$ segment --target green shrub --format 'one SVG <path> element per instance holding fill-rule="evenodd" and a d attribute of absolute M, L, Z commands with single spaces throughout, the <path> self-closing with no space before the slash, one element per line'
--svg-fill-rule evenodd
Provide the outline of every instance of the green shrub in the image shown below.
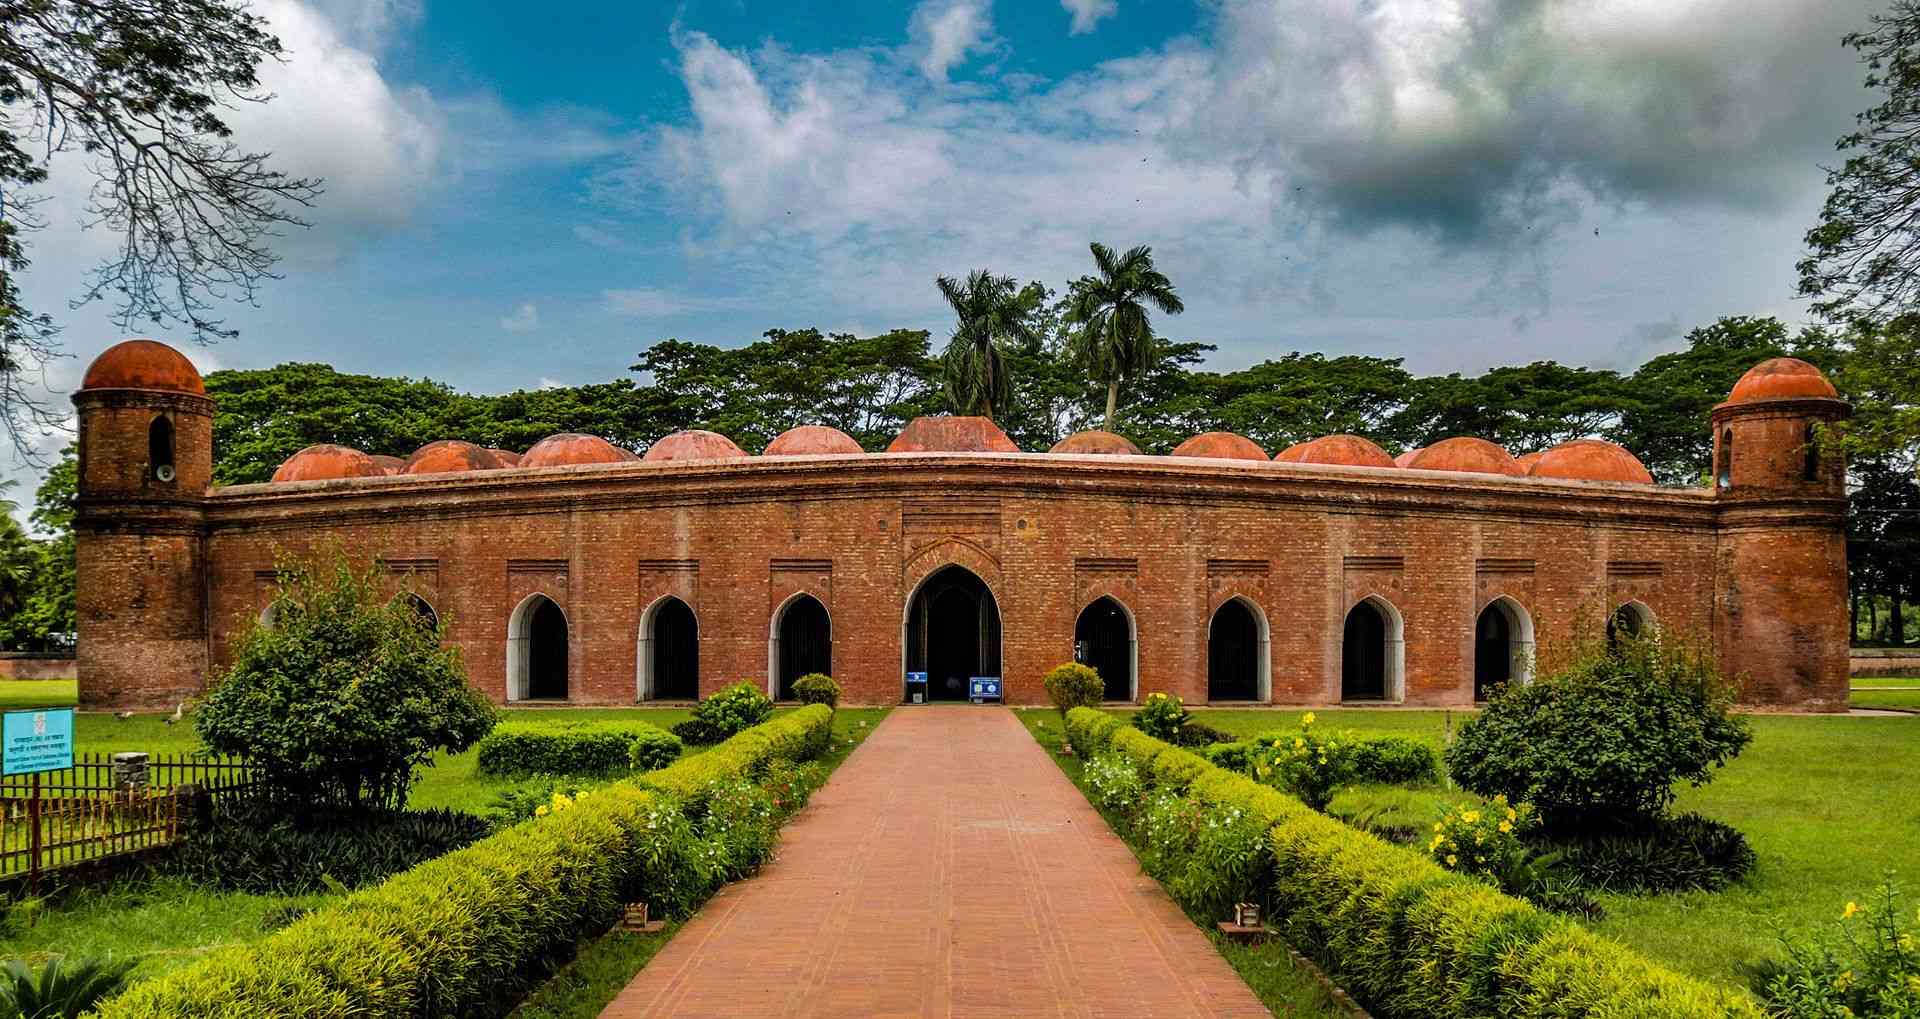
<path fill-rule="evenodd" d="M 1125 727 L 1124 723 L 1115 717 L 1097 709 L 1082 707 L 1069 710 L 1066 714 L 1064 726 L 1068 740 L 1080 757 L 1089 758 L 1107 750 L 1114 732 Z"/>
<path fill-rule="evenodd" d="M 388 812 L 321 808 L 291 814 L 273 803 L 243 801 L 218 808 L 208 823 L 194 827 L 180 845 L 153 865 L 156 872 L 184 876 L 198 885 L 257 894 L 297 895 L 327 890 L 330 880 L 352 889 L 371 884 L 445 853 L 470 845 L 488 834 L 492 826 L 481 816 L 448 809 Z"/>
<path fill-rule="evenodd" d="M 98 957 L 77 958 L 55 957 L 46 962 L 37 975 L 19 960 L 8 960 L 0 970 L 0 1018 L 13 1019 L 76 1019 L 89 1012 L 100 1001 L 122 989 L 136 960 L 115 960 Z"/>
<path fill-rule="evenodd" d="M 1776 1015 L 1805 1019 L 1907 1019 L 1920 1015 L 1920 930 L 1920 911 L 1900 902 L 1899 889 L 1890 883 L 1880 887 L 1875 900 L 1864 907 L 1849 901 L 1823 929 L 1799 934 L 1781 931 L 1780 940 L 1784 956 L 1754 968 L 1754 989 Z"/>
<path fill-rule="evenodd" d="M 693 710 L 693 717 L 674 726 L 673 733 L 689 744 L 706 745 L 720 742 L 767 720 L 774 710 L 773 702 L 752 683 L 743 681 L 725 688 L 698 703 Z"/>
<path fill-rule="evenodd" d="M 1601 891 L 1626 892 L 1715 891 L 1746 876 L 1756 863 L 1756 855 L 1741 832 L 1727 825 L 1693 813 L 1653 820 L 1639 830 L 1623 833 L 1605 832 L 1542 840 L 1543 847 L 1560 854 L 1569 868 L 1587 884 Z"/>
<path fill-rule="evenodd" d="M 497 710 L 469 683 L 457 646 L 442 644 L 439 625 L 430 625 L 403 599 L 385 598 L 379 569 L 356 570 L 343 553 L 334 552 L 329 560 L 282 564 L 269 627 L 251 621 L 236 640 L 234 665 L 219 679 L 194 717 L 199 736 L 211 751 L 245 757 L 258 768 L 261 779 L 291 804 L 404 809 L 416 769 L 429 763 L 438 751 L 461 752 L 486 735 L 496 722 Z"/>
<path fill-rule="evenodd" d="M 1752 739 L 1747 723 L 1731 713 L 1732 687 L 1721 679 L 1708 652 L 1660 635 L 1589 649 L 1562 671 L 1527 686 L 1509 686 L 1497 693 L 1479 716 L 1465 723 L 1447 753 L 1447 766 L 1458 785 L 1484 797 L 1499 795 L 1535 806 L 1549 834 L 1642 827 L 1662 815 L 1675 797 L 1675 783 L 1703 784 Z"/>
<path fill-rule="evenodd" d="M 528 778 L 497 790 L 482 815 L 495 832 L 540 815 L 539 807 L 551 805 L 555 793 L 575 798 L 608 784 L 605 780 L 579 780 L 547 775 Z"/>
<path fill-rule="evenodd" d="M 837 682 L 827 675 L 819 673 L 809 673 L 798 678 L 792 687 L 796 698 L 801 704 L 824 704 L 831 708 L 837 708 L 841 694 L 841 690 Z"/>
<path fill-rule="evenodd" d="M 508 722 L 499 725 L 478 744 L 477 769 L 480 774 L 501 776 L 548 775 L 575 776 L 601 776 L 662 767 L 678 758 L 684 749 L 679 738 L 653 725 L 635 721 L 600 721 L 592 722 Z"/>
<path fill-rule="evenodd" d="M 1350 754 L 1351 780 L 1355 782 L 1406 785 L 1438 782 L 1441 777 L 1440 755 L 1433 744 L 1419 738 L 1389 735 L 1359 738 L 1352 741 Z"/>
<path fill-rule="evenodd" d="M 1234 734 L 1189 718 L 1177 729 L 1171 742 L 1182 747 L 1200 749 L 1215 745 L 1222 745 L 1234 742 L 1236 738 Z"/>
<path fill-rule="evenodd" d="M 736 880 L 754 874 L 770 852 L 778 833 L 779 817 L 770 794 L 750 778 L 741 776 L 713 783 L 702 798 L 707 810 L 700 823 L 701 834 L 714 842 L 725 862 L 727 880 Z"/>
<path fill-rule="evenodd" d="M 1089 760 L 1083 773 L 1083 780 L 1097 806 L 1126 818 L 1139 809 L 1147 787 L 1132 763 L 1116 754 L 1103 753 Z"/>
<path fill-rule="evenodd" d="M 1189 721 L 1191 717 L 1179 698 L 1162 692 L 1157 692 L 1149 695 L 1143 705 L 1132 717 L 1133 726 L 1153 738 L 1170 742 L 1177 742 L 1179 732 Z"/>
<path fill-rule="evenodd" d="M 1329 737 L 1314 729 L 1315 713 L 1306 712 L 1298 730 L 1255 745 L 1250 754 L 1254 778 L 1285 790 L 1317 810 L 1324 810 L 1338 787 L 1354 780 L 1353 749 L 1355 739 L 1349 734 Z"/>
<path fill-rule="evenodd" d="M 1375 835 L 1387 841 L 1406 845 L 1423 844 L 1431 836 L 1434 820 L 1458 805 L 1482 803 L 1479 798 L 1463 792 L 1445 790 L 1436 786 L 1412 787 L 1396 785 L 1356 784 L 1341 788 L 1329 803 L 1325 812 L 1351 826 Z"/>
<path fill-rule="evenodd" d="M 549 813 L 442 856 L 308 914 L 260 941 L 217 951 L 199 961 L 136 985 L 99 1006 L 98 1019 L 157 1019 L 185 1016 L 311 1017 L 400 1016 L 434 1019 L 493 1014 L 570 955 L 581 936 L 606 931 L 627 902 L 645 900 L 667 915 L 684 916 L 724 877 L 732 860 L 716 840 L 701 837 L 675 799 L 655 789 L 697 789 L 765 767 L 776 748 L 823 745 L 805 730 L 830 727 L 832 712 L 819 704 L 795 711 L 644 777 L 654 790 L 629 780 L 596 789 Z"/>
<path fill-rule="evenodd" d="M 1055 707 L 1063 717 L 1076 708 L 1096 708 L 1103 702 L 1105 689 L 1103 682 L 1095 670 L 1081 663 L 1069 662 L 1056 666 L 1043 677 L 1043 685 Z"/>
<path fill-rule="evenodd" d="M 811 797 L 824 783 L 828 775 L 827 768 L 816 762 L 798 762 L 780 758 L 768 764 L 760 783 L 772 799 L 774 807 L 783 820 L 802 809 Z"/>
<path fill-rule="evenodd" d="M 1272 855 L 1266 835 L 1267 829 L 1256 815 L 1240 807 L 1188 800 L 1203 805 L 1189 851 L 1174 869 L 1169 886 L 1176 900 L 1195 918 L 1208 923 L 1228 917 L 1236 902 L 1266 900 L 1271 884 Z"/>

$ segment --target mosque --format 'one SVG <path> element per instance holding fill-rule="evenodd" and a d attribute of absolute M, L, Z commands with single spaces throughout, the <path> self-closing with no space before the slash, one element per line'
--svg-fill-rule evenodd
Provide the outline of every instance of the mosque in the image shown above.
<path fill-rule="evenodd" d="M 830 672 L 857 705 L 967 698 L 974 677 L 999 678 L 1008 703 L 1043 703 L 1042 675 L 1074 659 L 1097 667 L 1112 702 L 1137 702 L 1156 690 L 1211 704 L 1470 706 L 1498 684 L 1530 679 L 1536 652 L 1595 618 L 1614 631 L 1667 628 L 1708 637 L 1749 705 L 1843 712 L 1848 696 L 1844 467 L 1813 443 L 1815 425 L 1844 419 L 1849 409 L 1816 367 L 1787 357 L 1756 364 L 1712 412 L 1713 484 L 1691 489 L 1659 487 L 1631 452 L 1590 438 L 1519 458 L 1483 438 L 1454 437 L 1394 458 L 1359 436 L 1329 435 L 1271 455 L 1241 435 L 1207 432 L 1158 457 L 1109 432 L 1079 432 L 1043 452 L 1022 451 L 984 417 L 916 418 L 883 453 L 867 453 L 839 430 L 807 425 L 782 434 L 756 457 L 711 431 L 668 434 L 639 456 L 591 435 L 555 434 L 520 454 L 446 439 L 401 458 L 333 446 L 308 447 L 282 464 L 270 484 L 211 485 L 213 403 L 190 360 L 158 341 L 128 340 L 101 354 L 74 395 L 80 425 L 77 542 L 80 698 L 90 708 L 165 705 L 205 691 L 244 626 L 268 624 L 277 557 L 332 542 L 385 565 L 394 594 L 441 621 L 478 687 L 497 701 L 602 705 L 691 699 L 745 679 L 784 699 L 798 675 Z"/>

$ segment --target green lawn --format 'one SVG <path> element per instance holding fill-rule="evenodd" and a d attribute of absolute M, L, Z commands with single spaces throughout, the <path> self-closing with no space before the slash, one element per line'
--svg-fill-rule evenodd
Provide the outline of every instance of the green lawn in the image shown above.
<path fill-rule="evenodd" d="M 63 707 L 77 705 L 77 680 L 0 680 L 0 709 L 7 710 L 44 707 Z"/>
<path fill-rule="evenodd" d="M 1909 688 L 1920 689 L 1920 678 L 1910 677 L 1852 677 L 1851 686 L 1856 690 L 1864 688 Z"/>
<path fill-rule="evenodd" d="M 273 920 L 288 907 L 312 908 L 331 900 L 329 895 L 287 897 L 207 891 L 181 881 L 125 879 L 94 888 L 77 888 L 55 898 L 49 907 L 14 907 L 14 923 L 0 923 L 0 958 L 38 959 L 72 953 L 141 957 L 136 977 L 158 975 L 222 946 L 254 940 L 275 929 Z M 164 715 L 141 715 L 122 721 L 109 714 L 81 714 L 76 721 L 78 751 L 142 750 L 155 753 L 185 753 L 199 748 L 190 722 L 167 726 Z M 411 800 L 413 806 L 484 810 L 498 789 L 510 783 L 475 774 L 475 750 L 456 755 L 442 755 L 416 781 Z M 508 709 L 508 719 L 563 722 L 593 719 L 641 720 L 666 727 L 690 715 L 686 709 L 541 709 Z M 844 709 L 836 714 L 834 755 L 827 760 L 834 766 L 877 724 L 885 709 Z M 589 974 L 626 959 L 628 978 L 643 962 L 627 935 L 596 939 L 581 962 Z M 590 1011 L 536 1011 L 528 1015 L 597 1015 L 598 1007 Z"/>
<path fill-rule="evenodd" d="M 1856 687 L 1850 697 L 1851 707 L 1913 711 L 1920 712 L 1920 688 L 1873 690 L 1862 690 Z"/>
<path fill-rule="evenodd" d="M 1602 897 L 1609 916 L 1594 928 L 1678 969 L 1726 984 L 1744 986 L 1735 965 L 1774 952 L 1773 924 L 1802 928 L 1836 918 L 1848 900 L 1865 901 L 1887 872 L 1904 878 L 1909 895 L 1920 889 L 1920 806 L 1909 793 L 1920 767 L 1920 718 L 1752 715 L 1753 744 L 1709 785 L 1681 793 L 1677 809 L 1695 811 L 1731 824 L 1746 834 L 1760 858 L 1756 872 L 1739 885 L 1718 893 Z M 1443 741 L 1446 712 L 1358 710 L 1318 710 L 1317 726 L 1366 733 L 1417 733 Z M 1296 725 L 1300 712 L 1198 710 L 1194 717 L 1224 730 L 1248 734 Z M 1880 695 L 1915 698 L 1906 705 L 1920 710 L 1920 691 Z M 1026 712 L 1048 722 L 1057 730 L 1057 714 Z M 1455 712 L 1456 727 L 1471 714 Z"/>

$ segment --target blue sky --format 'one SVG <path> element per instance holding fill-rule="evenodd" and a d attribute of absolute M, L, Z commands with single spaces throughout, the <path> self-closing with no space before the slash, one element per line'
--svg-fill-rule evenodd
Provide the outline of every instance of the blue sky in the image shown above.
<path fill-rule="evenodd" d="M 242 143 L 272 150 L 283 169 L 329 180 L 310 227 L 283 240 L 284 276 L 229 316 L 240 338 L 188 352 L 205 369 L 318 359 L 350 371 L 427 376 L 482 392 L 619 377 L 643 347 L 666 336 L 735 346 L 774 326 L 857 331 L 949 327 L 931 278 L 979 267 L 1059 285 L 1087 270 L 1086 241 L 1151 245 L 1190 309 L 1162 331 L 1220 345 L 1216 365 L 1231 368 L 1297 349 L 1404 356 L 1416 371 L 1470 370 L 1542 358 L 1622 368 L 1678 345 L 1682 332 L 1726 313 L 1802 317 L 1791 270 L 1822 193 L 1819 166 L 1865 100 L 1860 69 L 1837 41 L 1879 6 L 1862 0 L 1205 0 L 927 0 L 921 3 L 480 4 L 419 0 L 259 0 L 291 54 L 266 74 L 276 100 L 232 115 Z M 48 367 L 49 386 L 69 388 L 91 355 L 127 333 L 98 306 L 66 311 L 77 278 L 109 241 L 77 227 L 77 165 L 58 171 L 26 292 L 62 317 L 70 359 Z"/>

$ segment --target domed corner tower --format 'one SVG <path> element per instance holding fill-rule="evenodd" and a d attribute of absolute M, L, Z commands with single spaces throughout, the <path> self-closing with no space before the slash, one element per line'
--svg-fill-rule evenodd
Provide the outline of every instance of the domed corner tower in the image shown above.
<path fill-rule="evenodd" d="M 1845 546 L 1845 467 L 1838 456 L 1820 446 L 1820 427 L 1844 420 L 1851 410 L 1817 367 L 1795 358 L 1774 358 L 1751 368 L 1710 415 L 1713 431 L 1712 480 L 1718 514 L 1715 591 L 1716 644 L 1723 670 L 1744 680 L 1741 700 L 1747 704 L 1831 711 L 1847 710 L 1849 690 L 1848 582 Z"/>
<path fill-rule="evenodd" d="M 163 343 L 136 339 L 113 346 L 94 360 L 73 398 L 78 415 L 78 492 L 75 521 L 79 688 L 85 707 L 165 707 L 203 690 L 208 662 L 206 610 L 204 501 L 211 482 L 213 406 L 198 372 L 185 356 Z"/>

